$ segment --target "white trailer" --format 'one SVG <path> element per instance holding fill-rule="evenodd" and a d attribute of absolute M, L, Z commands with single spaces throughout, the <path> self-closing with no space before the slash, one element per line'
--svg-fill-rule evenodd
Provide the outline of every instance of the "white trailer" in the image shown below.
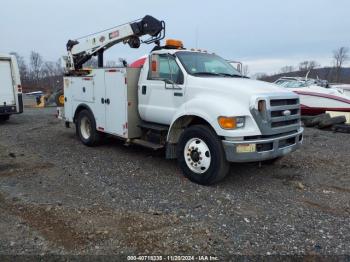
<path fill-rule="evenodd" d="M 22 89 L 20 79 L 19 71 L 16 58 L 12 55 L 0 54 L 0 120 L 8 120 L 11 114 L 18 114 L 23 112 Z"/>
<path fill-rule="evenodd" d="M 157 45 L 144 60 L 142 68 L 102 68 L 82 71 L 80 61 L 84 61 L 95 53 L 80 48 L 88 48 L 85 44 L 81 46 L 75 41 L 76 49 L 68 48 L 69 58 L 67 64 L 68 73 L 64 80 L 64 112 L 60 110 L 67 127 L 73 122 L 76 127 L 76 132 L 81 141 L 88 146 L 96 145 L 106 133 L 123 139 L 128 144 L 136 144 L 154 149 L 166 148 L 166 158 L 177 158 L 184 175 L 194 182 L 206 185 L 214 183 L 224 178 L 230 167 L 229 162 L 243 162 L 268 161 L 276 159 L 295 151 L 302 144 L 303 134 L 300 119 L 300 105 L 298 95 L 272 84 L 252 80 L 242 76 L 234 67 L 221 57 L 205 52 L 185 49 L 180 41 L 170 40 L 162 47 L 157 39 Z M 128 36 L 136 41 L 132 32 L 128 30 L 129 36 L 123 35 L 124 41 L 129 41 Z M 103 58 L 100 50 L 98 52 L 101 67 Z M 93 35 L 91 40 L 82 42 L 95 43 Z M 159 22 L 158 29 L 163 29 Z M 96 50 L 94 43 L 91 47 Z M 157 36 L 160 31 L 155 30 Z"/>

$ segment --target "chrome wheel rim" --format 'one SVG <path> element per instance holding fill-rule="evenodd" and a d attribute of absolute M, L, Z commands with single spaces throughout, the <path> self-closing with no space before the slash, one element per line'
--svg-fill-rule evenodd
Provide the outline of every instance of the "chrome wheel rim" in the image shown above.
<path fill-rule="evenodd" d="M 184 155 L 186 163 L 189 169 L 193 172 L 197 174 L 202 174 L 206 172 L 209 168 L 211 163 L 211 154 L 210 150 L 208 146 L 202 139 L 196 138 L 191 138 L 186 144 L 184 150 Z"/>
<path fill-rule="evenodd" d="M 80 128 L 81 134 L 83 138 L 87 140 L 88 139 L 90 138 L 91 134 L 91 125 L 90 121 L 87 116 L 86 118 L 85 116 L 81 119 Z"/>

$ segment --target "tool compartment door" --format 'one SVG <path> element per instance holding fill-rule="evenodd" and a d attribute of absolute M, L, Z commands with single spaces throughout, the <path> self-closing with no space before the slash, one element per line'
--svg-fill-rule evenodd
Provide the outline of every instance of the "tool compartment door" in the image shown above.
<path fill-rule="evenodd" d="M 4 106 L 4 104 L 9 105 L 15 105 L 15 96 L 14 91 L 13 80 L 11 70 L 11 61 L 9 60 L 0 60 L 0 106 Z"/>
<path fill-rule="evenodd" d="M 105 99 L 106 117 L 106 132 L 112 134 L 123 137 L 127 138 L 127 90 L 125 76 L 125 69 L 106 69 L 105 72 L 105 81 L 106 95 Z"/>
<path fill-rule="evenodd" d="M 72 86 L 74 87 L 72 91 L 73 92 L 73 96 L 76 101 L 85 102 L 91 103 L 94 102 L 94 86 L 93 77 L 89 76 L 85 76 L 87 77 L 73 77 L 71 78 Z"/>

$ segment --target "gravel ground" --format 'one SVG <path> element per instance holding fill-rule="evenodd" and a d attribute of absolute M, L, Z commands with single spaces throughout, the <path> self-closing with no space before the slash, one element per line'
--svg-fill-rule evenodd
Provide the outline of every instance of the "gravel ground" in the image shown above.
<path fill-rule="evenodd" d="M 303 148 L 271 165 L 248 164 L 232 165 L 230 174 L 223 182 L 211 187 L 205 187 L 194 184 L 182 177 L 175 161 L 165 159 L 162 152 L 155 152 L 136 146 L 125 147 L 121 141 L 111 139 L 97 148 L 87 148 L 78 141 L 73 128 L 65 129 L 63 123 L 54 118 L 55 109 L 27 109 L 24 114 L 12 117 L 10 121 L 0 124 L 0 254 L 78 254 L 181 255 L 214 255 L 221 257 L 240 255 L 290 254 L 297 255 L 350 255 L 350 136 L 312 129 L 306 129 Z"/>

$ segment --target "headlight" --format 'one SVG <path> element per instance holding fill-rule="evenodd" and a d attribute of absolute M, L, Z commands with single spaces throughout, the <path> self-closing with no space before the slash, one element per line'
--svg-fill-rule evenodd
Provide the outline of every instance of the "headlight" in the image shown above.
<path fill-rule="evenodd" d="M 218 122 L 221 128 L 226 129 L 232 130 L 233 129 L 240 128 L 244 127 L 245 123 L 245 117 L 227 117 L 222 116 L 218 117 Z"/>

